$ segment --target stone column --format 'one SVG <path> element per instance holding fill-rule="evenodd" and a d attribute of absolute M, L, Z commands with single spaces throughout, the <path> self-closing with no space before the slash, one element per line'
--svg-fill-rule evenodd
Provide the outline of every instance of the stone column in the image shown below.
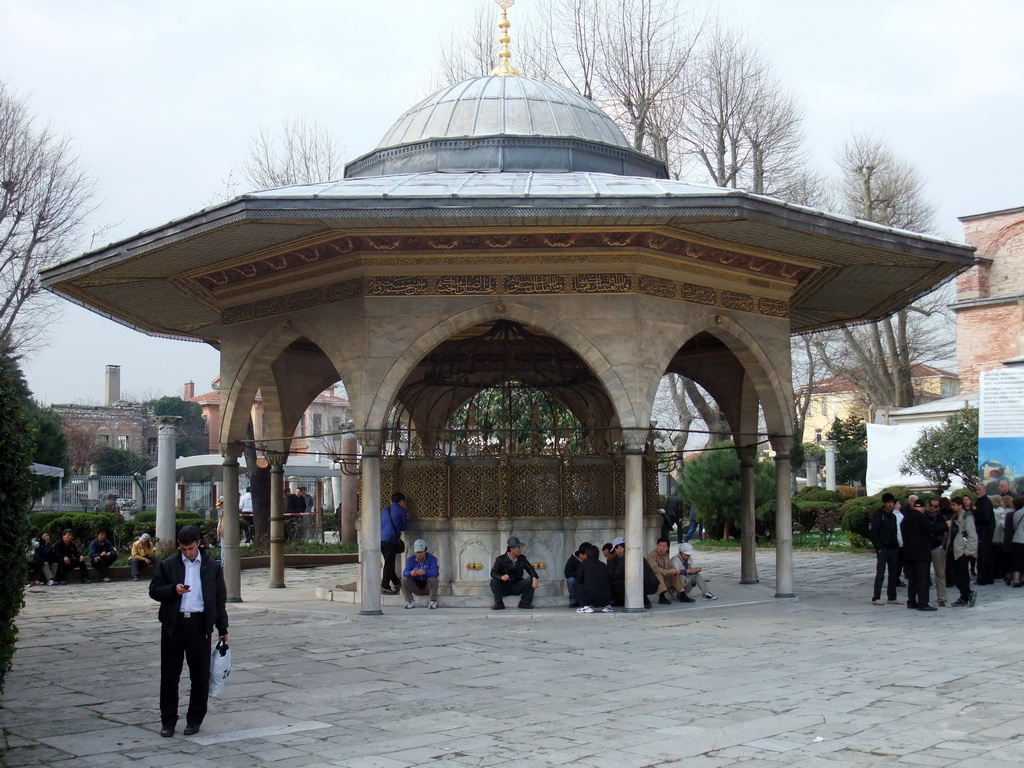
<path fill-rule="evenodd" d="M 741 537 L 741 584 L 753 584 L 759 582 L 756 563 L 756 512 L 755 479 L 756 455 L 754 446 L 746 446 L 739 449 L 740 461 L 741 508 L 740 513 Z"/>
<path fill-rule="evenodd" d="M 818 473 L 819 469 L 817 460 L 809 457 L 806 462 L 807 482 L 807 487 L 819 487 L 819 482 Z"/>
<path fill-rule="evenodd" d="M 836 490 L 836 442 L 832 440 L 824 442 L 825 449 L 826 469 L 826 490 Z"/>
<path fill-rule="evenodd" d="M 240 583 L 240 556 L 239 497 L 238 490 L 239 468 L 238 458 L 241 450 L 235 446 L 223 446 L 221 451 L 223 457 L 221 493 L 224 499 L 223 514 L 223 542 L 222 557 L 228 602 L 236 603 L 242 601 Z"/>
<path fill-rule="evenodd" d="M 625 588 L 625 612 L 643 612 L 643 569 L 641 561 L 644 557 L 643 490 L 643 441 L 647 435 L 645 430 L 640 436 L 627 436 L 625 451 L 625 535 L 626 543 L 625 558 L 626 573 Z"/>
<path fill-rule="evenodd" d="M 145 508 L 144 501 L 143 484 L 146 482 L 145 477 L 142 473 L 134 473 L 133 478 L 133 499 L 136 503 L 136 514 Z"/>
<path fill-rule="evenodd" d="M 342 463 L 342 475 L 340 481 L 340 491 L 338 499 L 341 509 L 338 522 L 340 543 L 356 543 L 357 539 L 356 525 L 357 509 L 359 501 L 359 479 L 360 465 L 358 457 L 359 448 L 354 432 L 345 432 L 342 437 L 341 443 Z"/>
<path fill-rule="evenodd" d="M 90 467 L 90 471 L 88 477 L 88 498 L 94 500 L 99 500 L 100 490 L 100 476 L 98 472 L 98 468 L 95 464 Z"/>
<path fill-rule="evenodd" d="M 380 552 L 380 517 L 381 505 L 380 482 L 380 433 L 364 434 L 360 466 L 363 490 L 360 508 L 360 531 L 359 536 L 360 570 L 361 615 L 382 615 L 380 586 L 382 562 Z"/>
<path fill-rule="evenodd" d="M 165 546 L 173 548 L 176 544 L 175 512 L 176 508 L 175 494 L 176 458 L 176 425 L 182 418 L 178 416 L 159 416 L 155 418 L 158 425 L 158 457 L 156 521 L 156 534 L 158 542 Z"/>
<path fill-rule="evenodd" d="M 285 588 L 284 567 L 285 520 L 284 513 L 284 476 L 283 465 L 285 461 L 285 455 L 281 453 L 268 451 L 266 456 L 270 464 L 270 575 L 269 588 Z"/>
<path fill-rule="evenodd" d="M 792 512 L 790 450 L 791 440 L 786 437 L 775 440 L 773 446 L 776 452 L 775 460 L 776 488 L 776 597 L 794 597 L 793 569 Z"/>

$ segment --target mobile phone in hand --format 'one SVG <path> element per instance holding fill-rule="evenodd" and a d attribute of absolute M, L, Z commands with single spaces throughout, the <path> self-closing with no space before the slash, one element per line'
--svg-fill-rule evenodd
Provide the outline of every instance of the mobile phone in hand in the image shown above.
<path fill-rule="evenodd" d="M 186 584 L 183 584 L 184 589 L 189 590 L 190 590 L 190 585 Z"/>

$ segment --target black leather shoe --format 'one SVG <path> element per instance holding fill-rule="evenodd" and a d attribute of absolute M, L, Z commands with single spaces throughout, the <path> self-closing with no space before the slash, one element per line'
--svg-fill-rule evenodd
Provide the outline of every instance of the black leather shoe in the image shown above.
<path fill-rule="evenodd" d="M 679 602 L 684 603 L 691 603 L 695 602 L 695 599 L 691 598 L 684 593 L 679 595 Z"/>
<path fill-rule="evenodd" d="M 658 603 L 664 605 L 668 605 L 672 603 L 667 596 L 663 593 L 659 595 Z"/>
<path fill-rule="evenodd" d="M 184 736 L 189 736 L 197 734 L 200 730 L 200 726 L 196 725 L 188 724 L 185 728 L 183 732 Z"/>
<path fill-rule="evenodd" d="M 493 604 L 492 603 L 491 610 L 501 610 L 505 609 L 505 604 L 502 602 L 497 602 Z"/>
<path fill-rule="evenodd" d="M 927 605 L 917 607 L 917 611 L 936 611 L 938 610 L 935 606 Z"/>
<path fill-rule="evenodd" d="M 160 733 L 161 737 L 172 737 L 174 733 L 174 726 L 166 726 L 161 728 Z"/>
<path fill-rule="evenodd" d="M 517 605 L 521 609 L 533 609 L 533 605 L 529 603 L 522 603 L 522 602 Z"/>

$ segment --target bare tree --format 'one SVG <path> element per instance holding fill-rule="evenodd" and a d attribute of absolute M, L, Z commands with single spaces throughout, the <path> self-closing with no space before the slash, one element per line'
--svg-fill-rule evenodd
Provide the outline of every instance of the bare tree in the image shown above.
<path fill-rule="evenodd" d="M 839 191 L 845 212 L 866 220 L 913 231 L 926 232 L 934 227 L 935 206 L 924 196 L 924 182 L 916 167 L 896 155 L 883 140 L 870 134 L 857 133 L 846 143 L 837 160 L 841 173 Z"/>
<path fill-rule="evenodd" d="M 618 0 L 614 11 L 605 13 L 599 35 L 601 56 L 598 60 L 597 74 L 607 105 L 625 128 L 634 148 L 639 151 L 649 150 L 657 159 L 667 160 L 669 143 L 676 139 L 678 104 L 685 96 L 683 72 L 692 54 L 698 35 L 687 26 L 687 19 L 678 13 L 677 4 L 666 0 Z"/>
<path fill-rule="evenodd" d="M 921 363 L 933 363 L 950 357 L 955 337 L 950 331 L 949 293 L 941 288 L 922 300 L 878 322 L 812 335 L 811 342 L 830 372 L 847 379 L 863 391 L 867 405 L 911 406 L 917 403 L 913 382 L 913 365 Z M 841 174 L 838 190 L 845 213 L 889 226 L 925 232 L 932 226 L 935 208 L 925 197 L 923 178 L 913 165 L 897 156 L 882 140 L 867 134 L 856 134 L 844 147 L 838 158 Z"/>
<path fill-rule="evenodd" d="M 682 154 L 717 186 L 745 189 L 753 192 L 792 199 L 806 194 L 813 177 L 805 174 L 803 110 L 794 96 L 786 91 L 775 72 L 775 67 L 761 49 L 751 43 L 744 32 L 727 28 L 719 21 L 704 35 L 703 44 L 686 74 L 689 82 L 683 124 L 680 133 Z"/>
<path fill-rule="evenodd" d="M 440 58 L 432 80 L 432 85 L 435 92 L 455 83 L 471 78 L 489 75 L 498 61 L 498 30 L 496 15 L 483 5 L 475 8 L 472 20 L 468 26 L 454 28 L 440 40 Z"/>
<path fill-rule="evenodd" d="M 338 180 L 343 175 L 344 167 L 337 141 L 327 126 L 304 115 L 292 120 L 283 120 L 280 133 L 274 133 L 263 126 L 251 140 L 248 157 L 241 170 L 242 179 L 253 188 L 271 188 Z"/>
<path fill-rule="evenodd" d="M 18 351 L 25 352 L 40 341 L 41 318 L 49 309 L 38 278 L 39 271 L 67 259 L 75 252 L 84 219 L 92 212 L 96 181 L 81 168 L 69 135 L 57 136 L 50 126 L 39 125 L 23 100 L 19 99 L 7 83 L 0 81 L 0 354 L 8 355 Z"/>

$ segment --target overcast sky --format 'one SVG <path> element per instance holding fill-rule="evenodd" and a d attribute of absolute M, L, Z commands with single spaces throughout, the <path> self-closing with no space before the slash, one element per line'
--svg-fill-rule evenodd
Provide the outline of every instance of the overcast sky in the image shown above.
<path fill-rule="evenodd" d="M 41 118 L 73 136 L 83 162 L 98 177 L 100 205 L 89 228 L 111 227 L 94 248 L 184 216 L 221 197 L 254 132 L 304 113 L 329 125 L 343 144 L 346 161 L 371 150 L 401 113 L 428 94 L 439 39 L 492 0 L 265 1 L 5 0 L 0 4 L 0 73 Z M 1024 205 L 1024 155 L 1020 148 L 1024 108 L 1024 4 L 1015 0 L 861 0 L 857 3 L 802 0 L 733 0 L 687 4 L 701 13 L 712 8 L 748 31 L 774 60 L 785 82 L 803 103 L 811 158 L 825 170 L 852 131 L 875 132 L 924 173 L 929 197 L 938 205 L 938 235 L 961 241 L 960 216 Z M 51 324 L 45 346 L 24 362 L 31 388 L 42 402 L 98 402 L 102 399 L 104 365 L 121 364 L 122 392 L 140 395 L 180 394 L 189 379 L 203 392 L 218 372 L 218 354 L 207 345 L 153 339 L 63 301 L 60 316 Z M 519 0 L 510 13 L 514 51 L 517 14 L 527 13 L 536 0 Z"/>

